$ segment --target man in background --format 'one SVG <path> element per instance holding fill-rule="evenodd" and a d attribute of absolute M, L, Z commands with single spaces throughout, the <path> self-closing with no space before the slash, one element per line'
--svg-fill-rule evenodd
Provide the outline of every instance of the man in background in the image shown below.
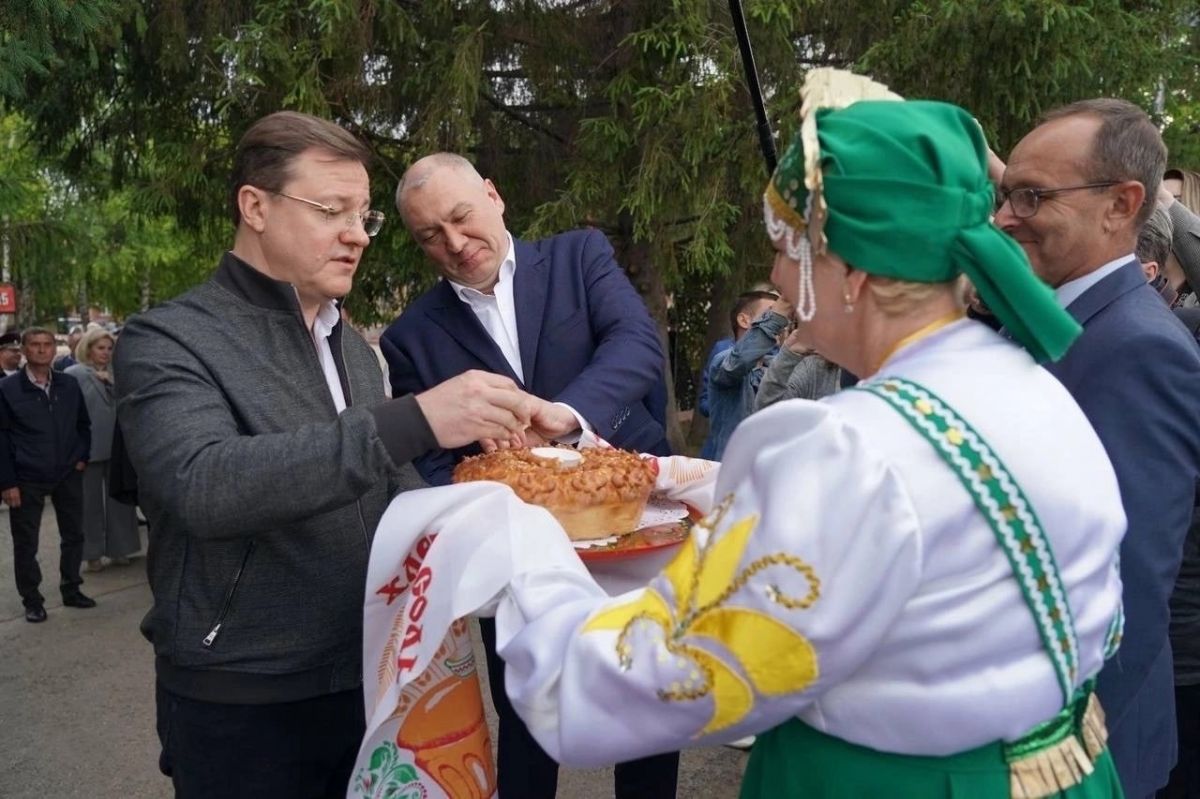
<path fill-rule="evenodd" d="M 730 437 L 738 424 L 754 411 L 757 390 L 770 357 L 777 349 L 783 333 L 791 320 L 794 309 L 787 301 L 775 293 L 766 291 L 750 291 L 739 295 L 730 312 L 730 325 L 734 340 L 733 346 L 713 357 L 706 370 L 709 382 L 709 405 L 711 412 L 711 427 L 700 457 L 719 461 Z"/>
<path fill-rule="evenodd" d="M 1164 786 L 1177 754 L 1168 606 L 1194 504 L 1196 480 L 1200 470 L 1200 353 L 1194 340 L 1150 285 L 1134 252 L 1138 231 L 1152 213 L 1167 154 L 1159 132 L 1142 110 L 1124 100 L 1100 99 L 1076 103 L 1051 112 L 1014 147 L 997 189 L 1003 202 L 994 219 L 1024 249 L 1036 273 L 1055 290 L 1060 302 L 1083 327 L 1083 333 L 1061 361 L 1047 366 L 1072 394 L 1092 424 L 1113 462 L 1129 526 L 1120 550 L 1125 622 L 1121 647 L 1099 675 L 1097 691 L 1108 721 L 1110 748 L 1127 798 L 1145 799 Z"/>
<path fill-rule="evenodd" d="M 46 497 L 53 501 L 61 543 L 59 563 L 61 596 L 64 606 L 85 609 L 95 607 L 95 601 L 82 593 L 80 569 L 83 551 L 83 473 L 89 457 L 91 435 L 90 424 L 81 389 L 74 378 L 50 369 L 55 352 L 55 336 L 49 329 L 28 327 L 22 335 L 22 347 L 26 363 L 23 369 L 0 380 L 0 497 L 8 506 L 13 545 L 15 578 L 28 623 L 40 623 L 48 619 L 39 587 L 43 577 L 37 559 L 41 520 Z"/>
<path fill-rule="evenodd" d="M 713 344 L 704 360 L 700 373 L 700 388 L 697 395 L 696 406 L 697 411 L 705 418 L 710 418 L 711 412 L 709 397 L 709 387 L 708 366 L 718 354 L 732 347 L 734 341 L 730 335 L 719 339 Z M 705 457 L 702 452 L 701 457 Z"/>
<path fill-rule="evenodd" d="M 395 395 L 419 391 L 469 369 L 485 369 L 508 378 L 540 400 L 533 412 L 529 443 L 553 439 L 570 443 L 586 429 L 618 447 L 656 454 L 670 454 L 665 437 L 665 361 L 656 327 L 642 300 L 615 260 L 613 249 L 602 233 L 592 229 L 572 231 L 538 241 L 524 241 L 511 235 L 503 218 L 505 204 L 496 187 L 460 155 L 440 152 L 420 159 L 405 171 L 395 196 L 402 220 L 443 280 L 411 303 L 380 339 Z M 512 708 L 504 688 L 504 664 L 495 651 L 495 627 L 492 619 L 480 619 L 492 696 L 499 719 L 497 778 L 501 797 L 549 799 L 556 795 L 558 764 L 543 751 Z M 615 766 L 616 799 L 675 796 L 678 755 L 670 753 Z M 454 464 L 479 448 L 442 448 L 416 462 L 430 484 L 448 484 Z"/>
<path fill-rule="evenodd" d="M 22 356 L 21 337 L 19 331 L 8 331 L 0 335 L 0 369 L 5 377 L 19 372 Z"/>
<path fill-rule="evenodd" d="M 1161 205 L 1156 207 L 1139 232 L 1135 248 L 1135 254 L 1141 264 L 1146 279 L 1170 307 L 1178 296 L 1172 287 L 1166 271 L 1166 265 L 1171 255 L 1173 228 L 1172 219 Z"/>

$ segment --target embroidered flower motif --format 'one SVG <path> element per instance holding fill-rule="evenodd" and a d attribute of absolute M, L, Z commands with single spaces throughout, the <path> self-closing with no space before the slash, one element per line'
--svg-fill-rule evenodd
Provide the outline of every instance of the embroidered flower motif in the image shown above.
<path fill-rule="evenodd" d="M 582 631 L 619 630 L 616 648 L 621 668 L 631 669 L 635 654 L 631 638 L 635 628 L 660 634 L 665 652 L 659 651 L 659 662 L 672 661 L 689 676 L 657 690 L 663 701 L 693 701 L 711 695 L 714 704 L 712 716 L 696 737 L 707 735 L 737 724 L 753 709 L 755 692 L 765 696 L 777 696 L 804 690 L 818 678 L 817 650 L 804 637 L 770 615 L 754 609 L 729 605 L 728 600 L 761 572 L 773 567 L 783 567 L 804 576 L 810 591 L 800 599 L 789 596 L 772 583 L 762 588 L 769 600 L 789 609 L 804 610 L 818 600 L 821 583 L 809 564 L 799 558 L 782 552 L 764 556 L 736 571 L 758 519 L 754 514 L 737 521 L 719 536 L 715 533 L 734 498 L 730 495 L 707 518 L 697 524 L 698 528 L 664 572 L 674 598 L 673 606 L 653 585 L 632 601 L 596 614 Z"/>
<path fill-rule="evenodd" d="M 353 789 L 358 796 L 373 799 L 426 799 L 428 791 L 420 784 L 418 770 L 412 765 L 402 760 L 397 746 L 392 741 L 385 741 L 372 752 L 368 769 L 360 769 L 355 778 Z"/>

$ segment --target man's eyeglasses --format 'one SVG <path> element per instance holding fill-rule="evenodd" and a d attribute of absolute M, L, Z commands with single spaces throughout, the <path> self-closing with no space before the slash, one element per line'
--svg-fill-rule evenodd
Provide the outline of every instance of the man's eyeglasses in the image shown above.
<path fill-rule="evenodd" d="M 306 204 L 322 211 L 326 220 L 330 222 L 340 219 L 346 230 L 351 229 L 356 222 L 360 221 L 368 237 L 374 237 L 380 230 L 385 219 L 384 213 L 376 210 L 359 211 L 341 211 L 328 205 L 300 197 L 281 192 L 272 192 L 276 195 Z"/>
<path fill-rule="evenodd" d="M 1090 189 L 1106 188 L 1116 185 L 1121 181 L 1106 181 L 1066 187 L 1052 188 L 1036 188 L 998 189 L 996 195 L 996 208 L 997 213 L 1006 202 L 1010 204 L 1011 211 L 1016 218 L 1023 219 L 1033 217 L 1038 211 L 1041 198 L 1048 197 L 1061 193 Z"/>

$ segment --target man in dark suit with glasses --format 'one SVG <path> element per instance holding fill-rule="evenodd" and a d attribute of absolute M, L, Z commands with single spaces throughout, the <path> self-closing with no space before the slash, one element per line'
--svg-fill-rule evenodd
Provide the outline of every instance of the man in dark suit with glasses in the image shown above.
<path fill-rule="evenodd" d="M 1190 521 L 1200 458 L 1200 349 L 1146 280 L 1134 250 L 1138 232 L 1153 210 L 1167 155 L 1159 133 L 1143 111 L 1126 101 L 1102 99 L 1076 103 L 1052 112 L 1014 148 L 998 185 L 1000 203 L 995 221 L 1021 245 L 1038 275 L 1054 289 L 1060 301 L 1084 327 L 1084 333 L 1062 360 L 1048 366 L 1072 394 L 1097 431 L 1113 463 L 1129 525 L 1120 553 L 1126 618 L 1123 644 L 1099 676 L 1098 695 L 1107 715 L 1111 750 L 1127 797 L 1148 797 L 1165 784 L 1176 755 L 1171 648 L 1168 639 L 1169 602 Z"/>

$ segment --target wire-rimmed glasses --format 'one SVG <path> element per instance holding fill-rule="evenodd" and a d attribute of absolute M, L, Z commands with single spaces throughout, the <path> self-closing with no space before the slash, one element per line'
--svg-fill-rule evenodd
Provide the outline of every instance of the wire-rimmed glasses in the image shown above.
<path fill-rule="evenodd" d="M 1038 210 L 1041 198 L 1048 197 L 1061 193 L 1090 189 L 1106 188 L 1116 185 L 1121 181 L 1105 181 L 1066 187 L 1050 188 L 1040 188 L 1028 187 L 1012 189 L 998 188 L 996 194 L 996 212 L 1008 202 L 1014 216 L 1020 219 L 1025 219 L 1035 216 Z"/>
<path fill-rule="evenodd" d="M 340 218 L 344 220 L 344 226 L 347 230 L 353 227 L 355 223 L 360 221 L 368 237 L 374 237 L 380 230 L 385 219 L 385 215 L 381 212 L 376 210 L 356 211 L 343 211 L 319 202 L 277 191 L 273 194 L 306 204 L 322 211 L 326 220 L 331 222 Z"/>

